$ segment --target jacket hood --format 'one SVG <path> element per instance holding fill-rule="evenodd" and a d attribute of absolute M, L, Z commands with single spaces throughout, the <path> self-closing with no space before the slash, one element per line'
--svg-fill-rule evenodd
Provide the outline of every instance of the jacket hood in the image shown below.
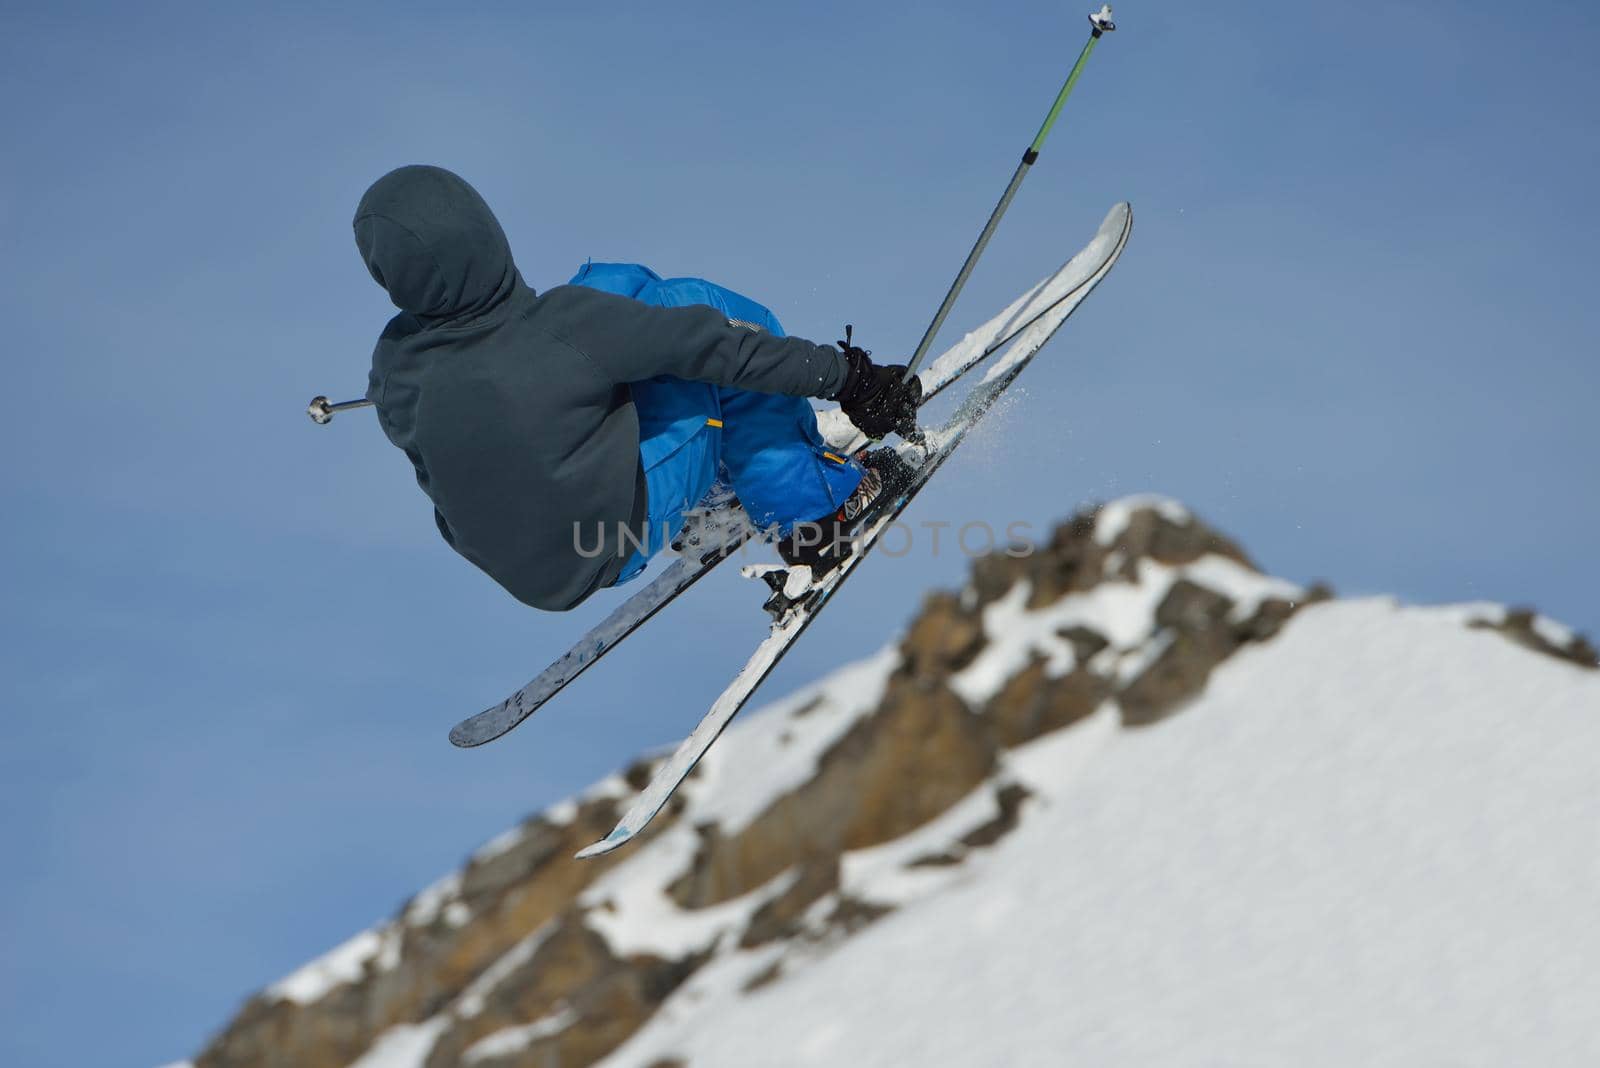
<path fill-rule="evenodd" d="M 360 200 L 353 223 L 357 246 L 373 278 L 386 290 L 396 307 L 429 322 L 481 315 L 506 299 L 520 282 L 506 235 L 486 203 L 471 185 L 452 172 L 435 166 L 413 165 L 393 170 L 374 183 Z"/>

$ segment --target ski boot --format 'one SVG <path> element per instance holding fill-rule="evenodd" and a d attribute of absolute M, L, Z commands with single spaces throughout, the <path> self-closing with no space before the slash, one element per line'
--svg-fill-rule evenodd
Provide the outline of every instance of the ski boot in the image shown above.
<path fill-rule="evenodd" d="M 854 536 L 876 511 L 910 481 L 912 469 L 894 448 L 884 447 L 874 450 L 862 449 L 855 458 L 865 470 L 861 482 L 837 511 L 812 522 L 798 524 L 790 535 L 776 543 L 779 556 L 791 567 L 809 566 L 814 577 L 821 577 L 840 565 L 854 551 Z"/>

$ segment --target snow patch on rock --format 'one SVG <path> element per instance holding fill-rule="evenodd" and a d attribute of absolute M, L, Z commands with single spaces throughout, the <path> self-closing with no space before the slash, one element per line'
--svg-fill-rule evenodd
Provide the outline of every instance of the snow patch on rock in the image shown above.
<path fill-rule="evenodd" d="M 416 927 L 429 926 L 438 920 L 450 904 L 458 901 L 463 878 L 459 871 L 443 877 L 417 895 L 406 909 L 403 918 L 406 924 Z"/>
<path fill-rule="evenodd" d="M 383 940 L 379 928 L 372 928 L 362 932 L 268 988 L 266 997 L 308 1004 L 317 1001 L 338 986 L 358 981 L 362 978 L 367 965 L 378 957 L 383 947 Z"/>
<path fill-rule="evenodd" d="M 363 1055 L 350 1064 L 347 1068 L 413 1068 L 424 1063 L 448 1021 L 442 1017 L 436 1017 L 422 1023 L 401 1025 L 386 1030 Z"/>
<path fill-rule="evenodd" d="M 634 856 L 608 873 L 582 893 L 580 903 L 586 908 L 585 925 L 604 937 L 617 956 L 648 954 L 677 960 L 710 947 L 727 933 L 742 930 L 762 904 L 785 888 L 789 875 L 781 875 L 766 886 L 715 906 L 693 910 L 680 908 L 667 891 L 675 879 L 690 868 L 700 843 L 695 828 L 681 820 L 643 845 Z"/>
<path fill-rule="evenodd" d="M 580 1018 L 571 1009 L 564 1008 L 529 1024 L 500 1030 L 493 1033 L 476 1042 L 465 1051 L 462 1058 L 464 1064 L 471 1065 L 488 1059 L 509 1057 L 526 1049 L 537 1041 L 557 1035 L 571 1027 Z"/>
<path fill-rule="evenodd" d="M 491 861 L 515 849 L 525 838 L 525 829 L 520 825 L 492 838 L 472 854 L 471 861 L 479 864 Z"/>
<path fill-rule="evenodd" d="M 1229 617 L 1233 622 L 1245 622 L 1255 615 L 1264 601 L 1273 600 L 1295 603 L 1305 597 L 1306 591 L 1299 585 L 1286 580 L 1262 574 L 1227 557 L 1211 554 L 1180 568 L 1181 577 L 1219 593 L 1228 598 L 1234 605 Z"/>
<path fill-rule="evenodd" d="M 1153 511 L 1175 525 L 1187 525 L 1193 521 L 1193 515 L 1184 505 L 1168 497 L 1150 494 L 1128 496 L 1105 504 L 1095 516 L 1095 539 L 1102 546 L 1110 547 L 1121 537 L 1136 514 L 1141 511 Z"/>

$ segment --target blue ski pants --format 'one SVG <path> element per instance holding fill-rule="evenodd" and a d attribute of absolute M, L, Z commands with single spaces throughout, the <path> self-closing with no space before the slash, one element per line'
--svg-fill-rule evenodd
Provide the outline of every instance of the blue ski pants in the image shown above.
<path fill-rule="evenodd" d="M 755 525 L 788 534 L 795 523 L 814 521 L 837 510 L 858 485 L 863 473 L 855 460 L 829 452 L 819 433 L 814 410 L 805 398 L 766 394 L 661 376 L 629 385 L 640 424 L 642 462 L 648 489 L 649 540 L 626 563 L 615 584 L 625 583 L 644 571 L 650 558 L 670 544 L 684 526 L 685 513 L 701 501 L 720 478 L 728 483 Z M 742 325 L 783 335 L 781 324 L 769 309 L 735 292 L 698 278 L 664 279 L 639 264 L 586 264 L 571 282 L 666 307 L 707 304 Z"/>

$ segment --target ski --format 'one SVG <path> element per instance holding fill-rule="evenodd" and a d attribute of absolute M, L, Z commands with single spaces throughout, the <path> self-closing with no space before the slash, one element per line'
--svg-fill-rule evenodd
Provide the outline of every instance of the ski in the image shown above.
<path fill-rule="evenodd" d="M 454 725 L 449 736 L 453 745 L 465 748 L 481 746 L 511 731 L 726 558 L 757 533 L 734 503 L 703 509 L 691 530 L 698 541 L 677 550 L 684 554 L 582 636 L 571 648 L 522 688 L 503 701 Z M 926 405 L 965 374 L 1043 320 L 1061 311 L 1062 304 L 1079 299 L 1097 282 L 1114 239 L 1108 231 L 1110 217 L 1094 240 L 1056 271 L 1030 288 L 999 314 L 969 334 L 921 371 Z M 819 412 L 819 428 L 830 447 L 848 455 L 867 442 L 838 408 Z"/>
<path fill-rule="evenodd" d="M 697 527 L 706 538 L 701 545 L 682 547 L 683 554 L 645 586 L 627 599 L 540 674 L 506 700 L 456 724 L 448 734 L 453 745 L 465 748 L 480 746 L 509 732 L 706 574 L 722 559 L 737 549 L 753 532 L 738 505 L 727 504 L 705 510 L 698 518 Z"/>
<path fill-rule="evenodd" d="M 580 859 L 606 854 L 626 844 L 645 829 L 755 691 L 814 620 L 841 584 L 853 573 L 885 530 L 893 523 L 1048 340 L 1117 261 L 1131 233 L 1132 211 L 1126 203 L 1113 206 L 1096 238 L 1086 250 L 1096 267 L 1064 298 L 1055 302 L 1049 315 L 1034 316 L 1016 336 L 1014 344 L 970 391 L 954 415 L 940 429 L 927 433 L 921 462 L 898 492 L 870 516 L 857 536 L 855 551 L 823 578 L 811 583 L 784 582 L 795 577 L 778 571 L 765 574 L 779 604 L 772 629 L 742 670 L 675 752 L 661 765 L 612 831 L 603 839 L 577 852 Z M 901 447 L 902 455 L 921 451 L 909 445 Z"/>

